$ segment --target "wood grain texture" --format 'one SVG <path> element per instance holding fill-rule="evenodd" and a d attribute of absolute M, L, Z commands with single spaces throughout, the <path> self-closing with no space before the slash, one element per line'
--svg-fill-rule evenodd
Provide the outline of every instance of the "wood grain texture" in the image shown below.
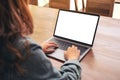
<path fill-rule="evenodd" d="M 107 17 L 105 17 L 101 16 L 100 21 L 98 27 L 97 34 L 95 40 L 94 45 L 92 49 L 84 58 L 80 63 L 82 68 L 82 73 L 81 78 L 82 76 L 82 80 L 120 80 L 120 45 L 120 20 Z M 34 24 L 34 31 L 33 35 L 31 35 L 32 38 L 39 43 L 41 43 L 46 40 L 52 36 L 55 23 L 58 11 L 58 9 L 46 8 L 34 6 L 30 6 L 30 9 L 33 16 Z M 53 65 L 54 66 L 59 69 L 60 69 L 60 67 L 63 63 L 56 60 L 50 58 L 51 61 Z"/>
<path fill-rule="evenodd" d="M 99 14 L 99 15 L 108 16 L 112 17 L 113 13 L 114 4 L 114 0 L 87 0 L 86 5 L 86 10 L 84 11 L 89 12 Z"/>
<path fill-rule="evenodd" d="M 29 3 L 33 5 L 38 5 L 38 0 L 29 0 Z"/>
<path fill-rule="evenodd" d="M 65 9 L 69 10 L 70 8 L 70 0 L 49 0 L 49 7 L 54 8 L 61 9 Z"/>

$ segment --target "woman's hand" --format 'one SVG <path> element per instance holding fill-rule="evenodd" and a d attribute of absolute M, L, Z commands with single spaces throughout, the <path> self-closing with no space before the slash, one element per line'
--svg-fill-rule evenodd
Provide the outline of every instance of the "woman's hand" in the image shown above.
<path fill-rule="evenodd" d="M 55 51 L 55 49 L 59 46 L 54 42 L 43 42 L 45 43 L 41 43 L 43 44 L 41 45 L 44 52 L 47 53 L 51 53 Z"/>
<path fill-rule="evenodd" d="M 76 46 L 72 45 L 72 47 L 68 47 L 68 49 L 64 52 L 64 56 L 66 60 L 79 59 L 80 55 L 80 50 L 78 50 Z"/>

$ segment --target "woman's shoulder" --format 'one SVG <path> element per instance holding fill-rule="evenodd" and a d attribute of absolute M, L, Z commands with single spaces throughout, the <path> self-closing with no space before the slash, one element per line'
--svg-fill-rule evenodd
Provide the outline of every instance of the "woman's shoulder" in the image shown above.
<path fill-rule="evenodd" d="M 14 43 L 16 48 L 18 48 L 18 50 L 20 50 L 22 52 L 27 51 L 25 50 L 29 48 L 31 50 L 35 49 L 37 47 L 38 49 L 38 46 L 40 50 L 41 49 L 40 45 L 32 39 L 29 37 L 20 37 L 22 38 L 18 38 Z"/>
<path fill-rule="evenodd" d="M 39 44 L 32 39 L 33 38 L 27 37 L 20 37 L 16 39 L 14 43 L 15 46 L 18 47 L 25 47 L 27 45 L 31 45 L 32 44 L 37 45 Z"/>

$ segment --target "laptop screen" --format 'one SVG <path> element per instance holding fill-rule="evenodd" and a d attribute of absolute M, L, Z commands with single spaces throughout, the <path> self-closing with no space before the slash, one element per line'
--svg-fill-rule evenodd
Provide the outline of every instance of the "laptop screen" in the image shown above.
<path fill-rule="evenodd" d="M 95 36 L 96 31 L 99 18 L 99 17 L 100 16 L 86 13 L 83 13 L 71 11 L 63 10 L 59 10 L 58 18 L 57 18 L 55 31 L 54 32 L 54 36 L 62 37 L 63 38 L 68 39 L 82 43 L 88 44 L 89 45 L 93 45 L 93 41 Z"/>

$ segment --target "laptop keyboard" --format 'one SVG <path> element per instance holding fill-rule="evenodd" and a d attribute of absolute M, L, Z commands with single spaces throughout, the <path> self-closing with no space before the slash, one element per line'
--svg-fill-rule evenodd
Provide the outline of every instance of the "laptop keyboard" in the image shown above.
<path fill-rule="evenodd" d="M 67 50 L 67 48 L 73 45 L 72 43 L 68 43 L 61 40 L 60 40 L 53 38 L 49 41 L 53 41 L 56 42 L 59 46 L 59 48 L 63 50 Z M 74 45 L 78 47 L 79 50 L 80 48 L 81 53 L 85 52 L 87 50 L 85 49 L 89 49 L 83 46 Z"/>

